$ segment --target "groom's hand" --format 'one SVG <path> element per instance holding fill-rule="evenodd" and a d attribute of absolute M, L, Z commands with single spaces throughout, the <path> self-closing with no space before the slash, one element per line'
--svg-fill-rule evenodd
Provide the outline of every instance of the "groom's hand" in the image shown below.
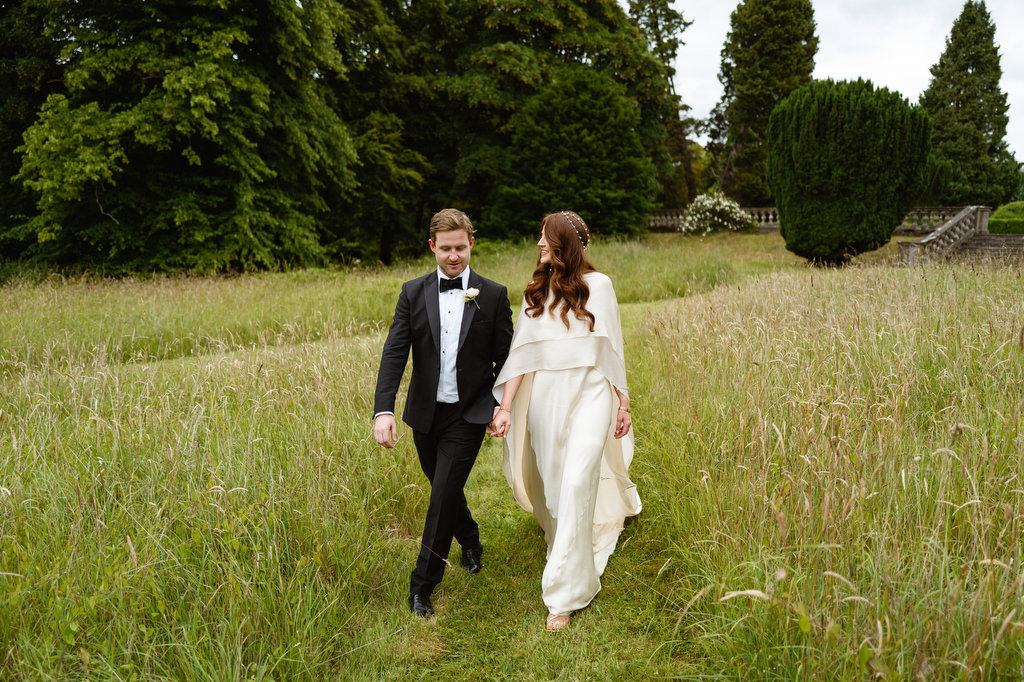
<path fill-rule="evenodd" d="M 394 448 L 397 439 L 397 428 L 394 416 L 393 414 L 381 414 L 376 417 L 374 421 L 374 436 L 376 441 L 382 446 L 389 449 Z"/>

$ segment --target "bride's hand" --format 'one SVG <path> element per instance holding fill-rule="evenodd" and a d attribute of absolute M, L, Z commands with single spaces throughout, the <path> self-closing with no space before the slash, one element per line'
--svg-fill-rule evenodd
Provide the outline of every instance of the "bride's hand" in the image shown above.
<path fill-rule="evenodd" d="M 504 408 L 499 408 L 495 414 L 491 424 L 490 432 L 492 436 L 503 437 L 507 435 L 511 426 L 510 412 Z"/>
<path fill-rule="evenodd" d="M 615 438 L 620 439 L 628 433 L 631 427 L 631 414 L 628 405 L 618 407 L 616 414 L 616 426 L 614 434 Z"/>

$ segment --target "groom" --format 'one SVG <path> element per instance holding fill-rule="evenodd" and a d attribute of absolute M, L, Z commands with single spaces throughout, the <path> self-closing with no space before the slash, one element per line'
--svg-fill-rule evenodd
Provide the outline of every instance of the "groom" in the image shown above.
<path fill-rule="evenodd" d="M 411 379 L 402 419 L 411 429 L 422 469 L 430 482 L 431 490 L 418 559 L 411 575 L 409 605 L 414 614 L 426 618 L 434 614 L 430 595 L 442 578 L 453 537 L 462 547 L 462 565 L 472 574 L 482 569 L 479 529 L 468 508 L 463 489 L 497 405 L 490 391 L 509 351 L 513 327 L 506 287 L 477 275 L 469 266 L 475 231 L 467 215 L 455 209 L 444 209 L 431 217 L 429 245 L 436 258 L 437 270 L 403 284 L 383 351 L 377 380 L 374 408 L 374 437 L 384 448 L 393 448 L 398 438 L 394 411 L 395 401 L 410 349 L 413 360 Z"/>

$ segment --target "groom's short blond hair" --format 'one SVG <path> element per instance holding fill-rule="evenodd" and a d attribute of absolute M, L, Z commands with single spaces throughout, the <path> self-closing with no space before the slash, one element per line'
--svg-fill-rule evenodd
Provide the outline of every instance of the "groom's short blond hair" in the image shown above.
<path fill-rule="evenodd" d="M 437 233 L 442 232 L 458 230 L 465 230 L 471 240 L 475 232 L 471 222 L 467 215 L 458 209 L 448 208 L 437 212 L 432 217 L 430 223 L 430 240 L 435 242 Z"/>

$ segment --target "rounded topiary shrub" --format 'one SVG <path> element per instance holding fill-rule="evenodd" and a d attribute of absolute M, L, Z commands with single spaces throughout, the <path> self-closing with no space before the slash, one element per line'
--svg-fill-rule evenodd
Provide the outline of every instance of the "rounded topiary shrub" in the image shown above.
<path fill-rule="evenodd" d="M 781 233 L 789 250 L 816 263 L 835 264 L 886 244 L 925 185 L 925 172 L 929 146 L 929 123 L 927 115 L 896 93 L 874 88 L 869 81 L 839 82 L 818 81 L 795 91 L 774 109 L 769 120 L 767 177 L 778 209 Z"/>
<path fill-rule="evenodd" d="M 1004 205 L 992 214 L 989 221 L 989 232 L 997 234 L 1024 234 L 1024 201 L 1016 201 Z"/>
<path fill-rule="evenodd" d="M 719 192 L 710 192 L 699 196 L 689 205 L 678 229 L 684 233 L 698 234 L 702 236 L 716 230 L 751 231 L 756 230 L 757 225 L 753 218 L 742 210 L 739 205 Z"/>

